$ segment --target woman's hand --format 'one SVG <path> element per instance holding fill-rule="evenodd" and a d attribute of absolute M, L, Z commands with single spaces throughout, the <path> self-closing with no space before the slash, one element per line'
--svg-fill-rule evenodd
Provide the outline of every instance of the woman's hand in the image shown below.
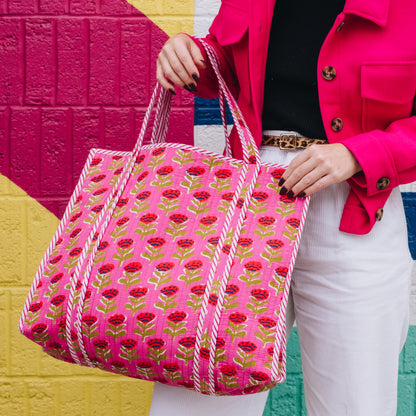
<path fill-rule="evenodd" d="M 199 80 L 199 72 L 198 68 L 205 68 L 205 62 L 198 46 L 190 37 L 184 34 L 178 34 L 171 37 L 164 45 L 158 56 L 156 75 L 157 80 L 165 90 L 169 90 L 173 94 L 175 93 L 173 85 L 185 88 L 189 91 L 197 91 L 196 86 Z"/>
<path fill-rule="evenodd" d="M 304 197 L 312 194 L 330 185 L 344 181 L 362 170 L 360 165 L 354 155 L 347 147 L 340 143 L 333 143 L 335 144 L 313 145 L 306 149 L 295 157 L 290 163 L 280 182 L 282 187 L 280 193 L 284 194 L 288 193 L 289 196 L 299 196 Z"/>

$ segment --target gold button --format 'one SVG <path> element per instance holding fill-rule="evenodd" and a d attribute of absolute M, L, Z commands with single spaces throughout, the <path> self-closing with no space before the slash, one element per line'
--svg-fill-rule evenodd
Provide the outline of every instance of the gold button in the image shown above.
<path fill-rule="evenodd" d="M 376 213 L 375 217 L 376 221 L 381 221 L 381 220 L 383 216 L 383 212 L 384 212 L 382 208 L 381 208 L 377 210 Z"/>
<path fill-rule="evenodd" d="M 338 32 L 342 29 L 345 23 L 345 21 L 342 21 L 338 26 L 336 30 Z"/>
<path fill-rule="evenodd" d="M 334 132 L 338 132 L 342 130 L 343 126 L 343 121 L 339 118 L 334 118 L 331 122 L 331 127 Z"/>
<path fill-rule="evenodd" d="M 377 182 L 376 186 L 378 190 L 383 190 L 387 188 L 390 184 L 390 179 L 387 177 L 381 177 Z"/>
<path fill-rule="evenodd" d="M 335 78 L 336 74 L 336 71 L 334 67 L 330 66 L 326 66 L 322 71 L 322 75 L 325 80 L 331 81 Z"/>

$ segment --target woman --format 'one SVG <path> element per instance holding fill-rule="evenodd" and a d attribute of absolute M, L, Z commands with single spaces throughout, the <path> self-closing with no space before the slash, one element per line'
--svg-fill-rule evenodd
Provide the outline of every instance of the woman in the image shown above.
<path fill-rule="evenodd" d="M 281 183 L 282 192 L 301 197 L 311 195 L 311 203 L 292 279 L 293 310 L 297 325 L 301 347 L 306 407 L 310 416 L 371 415 L 396 415 L 398 358 L 407 333 L 410 267 L 412 263 L 407 245 L 406 224 L 398 185 L 416 180 L 416 131 L 415 102 L 416 80 L 416 37 L 414 31 L 416 4 L 413 0 L 322 0 L 318 2 L 279 0 L 224 0 L 205 40 L 217 50 L 223 76 L 235 96 L 258 145 L 263 161 L 288 164 Z M 174 93 L 174 84 L 204 97 L 215 97 L 217 93 L 215 77 L 198 39 L 179 33 L 164 45 L 157 62 L 157 79 L 164 88 Z M 261 415 L 266 398 L 265 393 L 240 397 L 203 397 L 194 393 L 156 385 L 151 414 L 190 415 Z M 233 148 L 234 157 L 241 157 L 241 150 L 236 143 Z M 293 317 L 286 322 L 289 333 Z"/>

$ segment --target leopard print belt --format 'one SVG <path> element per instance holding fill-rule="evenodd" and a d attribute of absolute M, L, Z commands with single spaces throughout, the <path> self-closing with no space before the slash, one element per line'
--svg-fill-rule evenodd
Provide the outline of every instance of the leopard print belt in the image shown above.
<path fill-rule="evenodd" d="M 314 144 L 326 144 L 328 143 L 326 139 L 316 139 L 299 136 L 295 134 L 283 134 L 279 136 L 263 135 L 262 145 L 276 146 L 283 150 L 305 149 L 309 147 Z"/>

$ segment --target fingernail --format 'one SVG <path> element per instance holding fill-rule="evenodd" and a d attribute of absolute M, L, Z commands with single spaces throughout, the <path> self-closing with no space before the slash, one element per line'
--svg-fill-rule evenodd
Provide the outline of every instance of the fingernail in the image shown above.
<path fill-rule="evenodd" d="M 197 74 L 195 73 L 191 75 L 193 76 L 192 77 L 195 81 L 197 84 L 199 82 L 199 78 Z"/>
<path fill-rule="evenodd" d="M 306 194 L 303 190 L 302 193 L 301 191 L 298 195 L 298 197 L 303 198 L 305 198 Z"/>
<path fill-rule="evenodd" d="M 190 91 L 195 92 L 197 91 L 197 88 L 195 84 L 193 83 L 189 84 L 188 86 L 190 89 Z"/>
<path fill-rule="evenodd" d="M 183 88 L 188 91 L 191 92 L 191 90 L 189 86 L 188 85 L 184 85 L 184 87 Z"/>
<path fill-rule="evenodd" d="M 279 193 L 281 194 L 279 195 L 285 195 L 287 193 L 287 189 L 284 187 L 281 188 Z"/>
<path fill-rule="evenodd" d="M 283 177 L 282 177 L 279 182 L 278 185 L 281 186 L 284 184 L 285 180 Z"/>
<path fill-rule="evenodd" d="M 289 198 L 293 198 L 294 196 L 294 194 L 292 190 L 290 190 L 287 194 L 287 195 Z"/>
<path fill-rule="evenodd" d="M 174 89 L 169 89 L 169 91 L 170 91 L 172 95 L 176 95 L 176 93 Z"/>

